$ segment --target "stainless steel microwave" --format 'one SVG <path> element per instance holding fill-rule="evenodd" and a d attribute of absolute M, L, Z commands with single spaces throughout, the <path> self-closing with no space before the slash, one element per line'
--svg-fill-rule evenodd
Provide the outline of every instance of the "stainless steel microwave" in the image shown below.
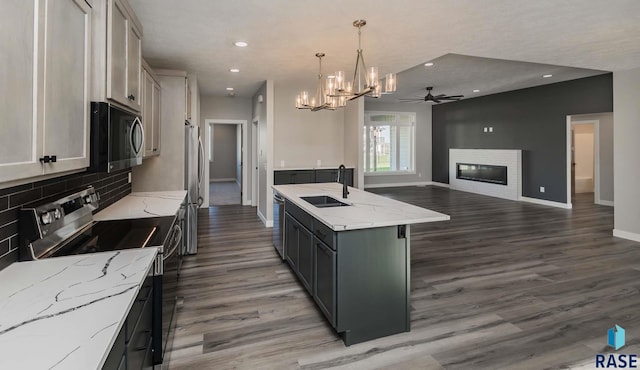
<path fill-rule="evenodd" d="M 90 165 L 89 172 L 111 172 L 135 166 L 141 164 L 144 151 L 144 129 L 139 116 L 134 113 L 124 110 L 105 102 L 92 102 L 91 106 Z"/>

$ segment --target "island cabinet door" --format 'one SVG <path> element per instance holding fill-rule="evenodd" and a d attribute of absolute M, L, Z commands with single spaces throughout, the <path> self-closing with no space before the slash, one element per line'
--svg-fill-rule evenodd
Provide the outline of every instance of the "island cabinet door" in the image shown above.
<path fill-rule="evenodd" d="M 298 230 L 300 226 L 290 214 L 285 213 L 285 256 L 287 261 L 290 265 L 294 271 L 297 271 L 298 259 Z"/>
<path fill-rule="evenodd" d="M 336 326 L 336 271 L 336 252 L 324 243 L 315 237 L 313 237 L 313 241 L 315 257 L 314 299 L 333 327 Z"/>
<path fill-rule="evenodd" d="M 310 294 L 313 294 L 313 272 L 314 268 L 313 263 L 313 258 L 314 254 L 313 250 L 314 246 L 312 233 L 304 227 L 298 227 L 298 275 L 301 281 Z"/>

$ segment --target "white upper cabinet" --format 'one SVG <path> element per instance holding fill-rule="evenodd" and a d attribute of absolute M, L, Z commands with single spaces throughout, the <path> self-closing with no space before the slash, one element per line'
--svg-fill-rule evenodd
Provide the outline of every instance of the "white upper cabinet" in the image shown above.
<path fill-rule="evenodd" d="M 110 101 L 137 111 L 141 111 L 142 99 L 142 71 L 141 66 L 142 34 L 142 27 L 131 7 L 126 0 L 94 0 L 93 5 L 93 71 L 91 99 L 95 101 Z"/>
<path fill-rule="evenodd" d="M 142 119 L 145 132 L 145 146 L 144 157 L 147 157 L 160 154 L 160 96 L 161 90 L 159 84 L 152 74 L 151 70 L 145 63 L 143 68 L 142 105 Z"/>
<path fill-rule="evenodd" d="M 89 167 L 89 153 L 88 149 L 90 128 L 89 117 L 90 103 L 89 99 L 90 35 L 90 7 L 82 0 L 48 0 L 46 8 L 46 42 L 44 50 L 45 66 L 42 90 L 44 92 L 42 117 L 44 129 L 43 155 L 56 156 L 56 161 L 43 166 L 45 174 Z"/>
<path fill-rule="evenodd" d="M 88 166 L 89 103 L 90 33 L 91 28 L 90 7 L 82 0 L 1 0 L 0 5 L 0 97 L 1 134 L 0 139 L 0 183 L 47 174 L 80 169 Z"/>

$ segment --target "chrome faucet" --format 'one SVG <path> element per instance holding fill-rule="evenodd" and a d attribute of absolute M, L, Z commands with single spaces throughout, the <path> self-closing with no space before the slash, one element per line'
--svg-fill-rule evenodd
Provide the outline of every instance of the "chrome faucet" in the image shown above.
<path fill-rule="evenodd" d="M 343 186 L 343 191 L 342 198 L 346 200 L 349 193 L 347 186 L 346 177 L 346 167 L 342 164 L 341 164 L 338 169 L 338 182 L 340 182 Z"/>

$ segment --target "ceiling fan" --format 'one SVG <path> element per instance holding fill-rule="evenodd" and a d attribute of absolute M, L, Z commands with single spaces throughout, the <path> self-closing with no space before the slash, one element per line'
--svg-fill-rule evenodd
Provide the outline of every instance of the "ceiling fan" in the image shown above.
<path fill-rule="evenodd" d="M 404 102 L 418 102 L 420 101 L 436 103 L 440 103 L 443 101 L 457 101 L 464 97 L 464 95 L 458 95 L 448 96 L 444 94 L 440 94 L 435 96 L 431 94 L 433 87 L 426 87 L 428 94 L 422 98 L 403 99 L 399 99 L 399 101 Z"/>

